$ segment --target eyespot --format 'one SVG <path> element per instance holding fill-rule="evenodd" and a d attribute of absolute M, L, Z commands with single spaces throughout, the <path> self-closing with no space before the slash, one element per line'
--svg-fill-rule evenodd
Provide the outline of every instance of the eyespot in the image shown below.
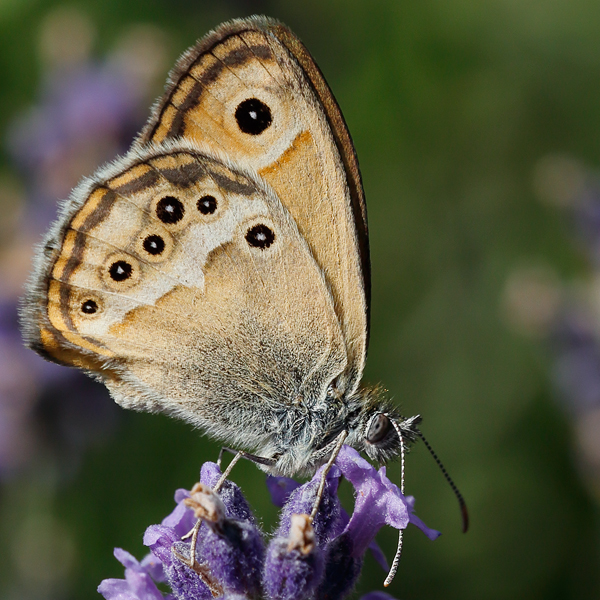
<path fill-rule="evenodd" d="M 120 282 L 124 281 L 128 279 L 132 276 L 133 269 L 131 264 L 123 260 L 118 260 L 111 264 L 109 268 L 109 274 L 112 280 L 116 282 Z"/>
<path fill-rule="evenodd" d="M 235 116 L 237 123 L 241 131 L 247 134 L 254 135 L 259 135 L 271 125 L 272 121 L 272 114 L 270 108 L 264 103 L 256 98 L 250 98 L 241 102 L 236 109 Z"/>
<path fill-rule="evenodd" d="M 88 293 L 81 289 L 81 293 L 75 294 L 71 300 L 72 304 L 71 305 L 75 313 L 73 316 L 77 323 L 82 324 L 101 315 L 104 308 L 104 303 L 97 295 Z"/>
<path fill-rule="evenodd" d="M 141 273 L 138 261 L 132 256 L 124 252 L 118 252 L 108 257 L 101 269 L 100 275 L 104 282 L 111 290 L 122 291 L 129 288 L 137 283 Z M 86 295 L 80 299 L 83 301 L 90 299 L 90 296 Z M 93 298 L 99 306 L 100 302 L 95 298 Z"/>
<path fill-rule="evenodd" d="M 166 224 L 174 224 L 178 222 L 183 218 L 185 211 L 183 203 L 178 199 L 172 196 L 165 196 L 156 204 L 156 214 L 160 221 Z"/>
<path fill-rule="evenodd" d="M 152 234 L 144 238 L 142 245 L 145 251 L 153 256 L 157 256 L 163 253 L 165 246 L 165 241 L 160 235 Z"/>
<path fill-rule="evenodd" d="M 366 439 L 370 444 L 376 444 L 380 442 L 385 438 L 390 426 L 390 420 L 384 413 L 378 413 L 372 418 L 367 430 Z"/>
<path fill-rule="evenodd" d="M 98 305 L 96 301 L 91 299 L 86 299 L 88 300 L 83 301 L 81 305 L 81 312 L 87 315 L 91 315 L 96 313 L 99 309 Z"/>
<path fill-rule="evenodd" d="M 263 224 L 256 224 L 247 231 L 245 238 L 250 246 L 262 249 L 270 247 L 273 243 L 275 239 L 275 233 L 270 228 Z"/>
<path fill-rule="evenodd" d="M 207 194 L 201 197 L 197 202 L 197 207 L 200 213 L 204 215 L 209 215 L 214 213 L 217 209 L 217 199 L 212 195 Z"/>
<path fill-rule="evenodd" d="M 136 238 L 134 252 L 140 257 L 144 263 L 159 263 L 164 261 L 169 258 L 173 249 L 173 241 L 171 235 L 168 230 L 157 223 L 152 223 L 141 231 Z M 129 263 L 130 256 L 124 254 L 114 257 L 115 260 L 122 259 Z M 133 278 L 136 276 L 136 266 L 138 265 L 133 264 L 134 270 Z M 179 225 L 174 225 L 174 229 Z"/>

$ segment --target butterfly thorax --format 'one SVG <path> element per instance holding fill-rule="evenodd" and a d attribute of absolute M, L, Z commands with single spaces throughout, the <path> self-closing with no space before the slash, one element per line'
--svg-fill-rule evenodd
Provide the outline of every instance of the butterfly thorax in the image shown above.
<path fill-rule="evenodd" d="M 264 470 L 275 475 L 291 476 L 297 474 L 310 475 L 330 457 L 339 435 L 345 430 L 348 435 L 345 443 L 365 453 L 376 462 L 383 464 L 399 455 L 402 442 L 406 447 L 417 438 L 419 417 L 403 419 L 378 388 L 360 388 L 349 397 L 335 400 L 330 398 L 309 410 L 298 409 L 273 412 L 271 423 L 277 424 L 269 437 L 256 447 L 248 448 L 259 456 L 275 460 L 275 466 L 258 465 Z M 385 415 L 390 424 L 393 420 L 398 426 L 398 430 L 390 425 L 374 444 L 368 441 L 369 426 L 378 415 Z"/>

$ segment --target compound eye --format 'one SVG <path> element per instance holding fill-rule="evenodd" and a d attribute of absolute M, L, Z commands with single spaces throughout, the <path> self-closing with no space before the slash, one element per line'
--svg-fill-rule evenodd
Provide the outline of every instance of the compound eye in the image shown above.
<path fill-rule="evenodd" d="M 373 417 L 367 431 L 366 438 L 367 441 L 372 444 L 376 444 L 380 442 L 385 438 L 390 426 L 390 420 L 385 414 L 379 413 Z"/>

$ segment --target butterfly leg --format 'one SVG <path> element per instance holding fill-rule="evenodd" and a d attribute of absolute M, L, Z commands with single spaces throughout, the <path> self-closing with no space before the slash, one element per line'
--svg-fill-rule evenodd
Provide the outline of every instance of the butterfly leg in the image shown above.
<path fill-rule="evenodd" d="M 268 466 L 273 466 L 277 463 L 275 459 L 263 457 L 255 455 L 242 451 L 235 450 L 227 447 L 222 447 L 220 451 L 217 463 L 220 469 L 224 452 L 228 452 L 234 454 L 242 453 L 242 458 L 249 460 L 257 464 L 260 464 Z"/>
<path fill-rule="evenodd" d="M 238 451 L 225 447 L 221 447 L 216 464 L 221 469 L 222 462 L 225 452 L 229 452 L 234 454 Z"/>
<path fill-rule="evenodd" d="M 311 522 L 313 521 L 317 513 L 324 490 L 327 475 L 335 461 L 341 449 L 344 442 L 348 435 L 348 431 L 344 430 L 339 434 L 333 451 L 322 473 L 321 478 L 314 505 L 310 515 Z"/>
<path fill-rule="evenodd" d="M 221 466 L 222 456 L 225 451 L 234 453 L 235 455 L 213 488 L 213 492 L 218 492 L 231 472 L 233 468 L 242 457 L 257 463 L 271 465 L 275 463 L 274 460 L 256 456 L 242 451 L 237 451 L 224 447 L 220 451 L 217 465 Z M 197 539 L 202 521 L 198 520 L 192 530 L 180 538 L 187 539 L 191 534 L 190 554 L 189 559 L 184 562 L 193 569 L 196 563 L 195 556 L 197 543 Z M 339 451 L 338 449 L 335 456 Z"/>
<path fill-rule="evenodd" d="M 189 559 L 184 561 L 189 567 L 194 568 L 196 561 L 195 557 L 197 544 L 197 539 L 202 521 L 198 519 L 193 529 L 181 538 L 183 540 L 191 536 L 190 552 Z M 215 485 L 213 489 L 214 492 L 218 492 L 229 475 L 235 465 L 245 453 L 241 451 L 237 451 L 234 457 Z M 221 454 L 218 459 L 221 460 Z"/>

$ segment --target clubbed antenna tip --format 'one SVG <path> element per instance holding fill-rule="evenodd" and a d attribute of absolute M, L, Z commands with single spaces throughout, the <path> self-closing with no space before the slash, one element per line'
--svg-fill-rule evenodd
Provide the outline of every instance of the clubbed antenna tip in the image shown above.
<path fill-rule="evenodd" d="M 469 525 L 469 517 L 468 510 L 463 498 L 461 496 L 459 499 L 462 517 L 462 532 L 465 533 L 468 531 Z"/>

